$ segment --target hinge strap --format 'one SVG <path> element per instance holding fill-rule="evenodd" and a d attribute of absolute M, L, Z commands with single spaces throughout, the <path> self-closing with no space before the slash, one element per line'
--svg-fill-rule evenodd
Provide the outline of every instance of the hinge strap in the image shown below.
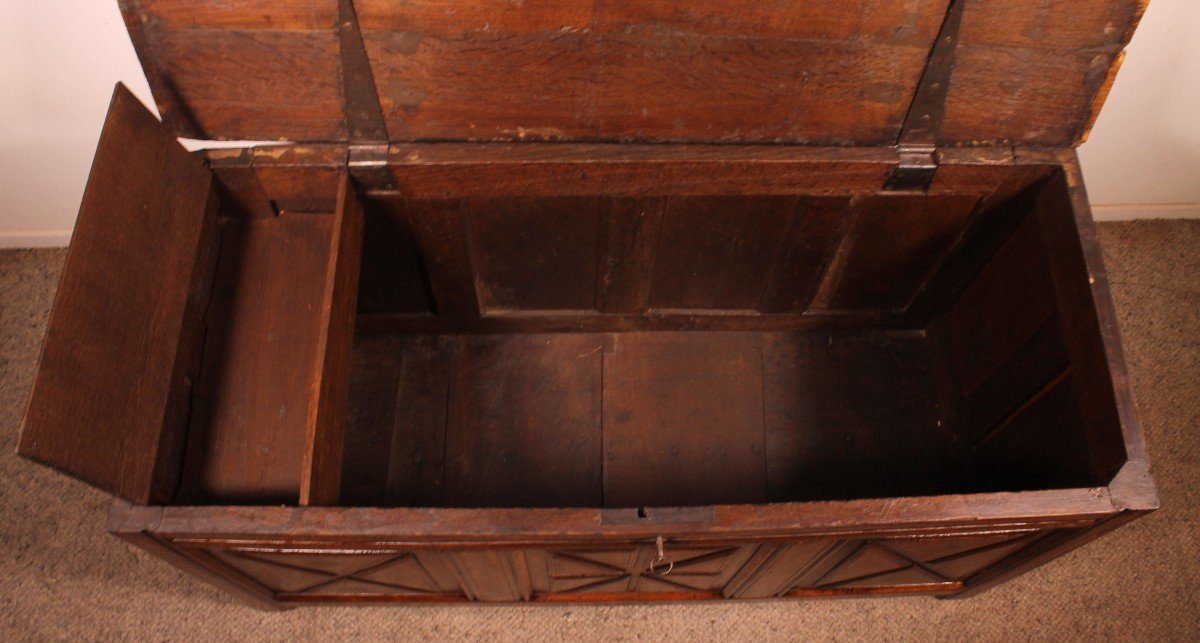
<path fill-rule="evenodd" d="M 349 140 L 351 144 L 358 142 L 388 142 L 388 135 L 380 102 L 352 0 L 338 0 L 338 29 L 344 108 Z"/>
<path fill-rule="evenodd" d="M 376 143 L 362 144 L 350 143 L 348 151 L 348 165 L 351 178 L 364 190 L 396 190 L 395 178 L 388 166 L 389 145 L 385 143 Z"/>
<path fill-rule="evenodd" d="M 901 146 L 899 150 L 899 163 L 883 186 L 883 190 L 894 191 L 926 191 L 930 187 L 938 166 L 937 150 L 932 146 Z"/>
<path fill-rule="evenodd" d="M 899 146 L 936 145 L 942 127 L 951 78 L 956 64 L 959 35 L 965 0 L 950 0 L 946 15 L 930 53 L 925 67 L 897 141 Z"/>
<path fill-rule="evenodd" d="M 946 14 L 930 53 L 897 140 L 899 148 L 899 163 L 882 188 L 895 191 L 928 190 L 936 173 L 938 160 L 936 146 L 943 123 L 951 77 L 955 68 L 958 41 L 965 0 L 950 0 Z"/>

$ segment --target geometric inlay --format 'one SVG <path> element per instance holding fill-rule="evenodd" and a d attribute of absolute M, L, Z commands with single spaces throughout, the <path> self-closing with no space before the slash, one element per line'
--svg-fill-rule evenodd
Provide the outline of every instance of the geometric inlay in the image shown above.
<path fill-rule="evenodd" d="M 838 587 L 890 587 L 908 585 L 921 585 L 943 583 L 948 582 L 945 578 L 915 565 L 910 566 L 900 569 L 872 574 L 838 583 Z"/>
<path fill-rule="evenodd" d="M 818 587 L 839 586 L 855 586 L 859 587 L 904 584 L 920 584 L 934 582 L 945 582 L 942 578 L 919 569 L 914 572 L 915 562 L 897 553 L 865 541 L 855 551 L 818 581 Z"/>
<path fill-rule="evenodd" d="M 560 579 L 571 578 L 592 578 L 625 574 L 634 564 L 637 553 L 636 549 L 610 551 L 577 551 L 552 553 L 550 574 L 552 578 Z"/>
<path fill-rule="evenodd" d="M 979 571 L 1001 560 L 1028 543 L 1035 533 L 1010 534 L 925 538 L 894 539 L 885 541 L 891 549 L 916 560 L 924 562 L 928 568 L 953 580 L 964 580 Z"/>
<path fill-rule="evenodd" d="M 287 553 L 227 550 L 210 550 L 214 555 L 264 586 L 281 593 L 334 594 L 440 594 L 444 593 L 420 562 L 409 553 L 385 554 Z"/>
<path fill-rule="evenodd" d="M 614 593 L 637 592 L 708 592 L 719 588 L 721 577 L 729 572 L 728 563 L 739 548 L 701 548 L 671 549 L 667 553 L 674 565 L 668 569 L 660 563 L 652 573 L 648 563 L 655 558 L 656 551 L 647 547 L 633 547 L 619 550 L 560 551 L 550 552 L 551 591 L 555 593 Z"/>
<path fill-rule="evenodd" d="M 871 540 L 861 542 L 856 549 L 816 581 L 815 586 L 824 588 L 843 587 L 876 587 L 948 583 L 962 581 L 990 565 L 998 562 L 1029 543 L 1037 534 L 1033 533 L 914 537 Z"/>

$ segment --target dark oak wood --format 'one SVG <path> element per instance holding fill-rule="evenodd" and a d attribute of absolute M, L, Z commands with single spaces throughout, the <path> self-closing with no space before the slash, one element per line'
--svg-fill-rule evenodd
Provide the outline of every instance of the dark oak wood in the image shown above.
<path fill-rule="evenodd" d="M 798 200 L 794 197 L 737 197 L 709 197 L 667 198 L 659 234 L 658 248 L 654 262 L 648 308 L 662 310 L 755 310 L 773 278 L 786 238 L 781 232 L 787 230 L 797 216 Z"/>
<path fill-rule="evenodd" d="M 331 504 L 338 496 L 348 377 L 362 232 L 362 212 L 346 179 L 342 179 L 342 204 L 333 214 L 283 214 L 270 218 L 223 217 L 220 265 L 207 315 L 204 354 L 192 416 L 179 502 L 223 502 Z"/>
<path fill-rule="evenodd" d="M 923 333 L 834 333 L 770 334 L 763 343 L 768 487 L 770 501 L 834 499 L 888 495 L 919 495 L 966 489 L 967 483 L 951 476 L 958 468 L 952 451 L 936 425 L 935 383 L 931 365 L 932 353 Z"/>
<path fill-rule="evenodd" d="M 604 345 L 604 506 L 629 507 L 751 503 L 766 502 L 762 345 L 759 337 L 752 334 L 665 333 L 659 334 L 613 334 Z"/>
<path fill-rule="evenodd" d="M 339 191 L 339 204 L 333 215 L 333 226 L 324 284 L 325 295 L 317 320 L 323 331 L 318 338 L 310 388 L 311 394 L 307 410 L 305 446 L 299 500 L 300 505 L 333 505 L 339 497 L 345 427 L 349 390 L 349 370 L 354 332 L 354 318 L 358 288 L 363 229 L 362 207 L 354 193 L 347 174 L 343 174 Z"/>
<path fill-rule="evenodd" d="M 465 336 L 451 340 L 455 345 L 445 431 L 445 506 L 548 506 L 595 505 L 600 503 L 601 339 L 598 335 L 524 334 L 499 337 Z M 443 401 L 434 397 L 434 405 Z"/>
<path fill-rule="evenodd" d="M 965 228 L 966 223 L 977 202 L 976 197 L 951 195 L 941 197 L 885 194 L 859 197 L 852 202 L 850 216 L 852 220 L 832 265 L 826 274 L 813 304 L 816 309 L 835 310 L 874 309 L 893 310 L 906 308 L 921 285 L 930 278 L 942 259 Z"/>
<path fill-rule="evenodd" d="M 537 1 L 516 7 L 494 0 L 448 10 L 441 0 L 396 3 L 385 0 L 357 0 L 353 3 L 259 0 L 250 6 L 202 0 L 120 0 L 126 22 L 162 114 L 175 133 L 194 138 L 257 140 L 521 140 L 741 142 L 878 145 L 896 144 L 907 117 L 927 115 L 926 103 L 944 106 L 944 117 L 927 119 L 934 142 L 944 145 L 977 145 L 1002 142 L 1062 146 L 1079 143 L 1106 93 L 1106 88 L 1145 6 L 1144 0 L 1015 0 L 1008 2 L 925 0 L 900 4 L 878 0 L 851 3 L 808 0 L 775 6 L 756 2 L 643 2 Z M 949 52 L 934 48 L 948 15 L 962 18 Z"/>
<path fill-rule="evenodd" d="M 145 546 L 242 587 L 265 588 L 274 604 L 384 601 L 594 601 L 917 593 L 951 597 L 1089 537 L 1093 525 L 1156 505 L 1143 460 L 1112 449 L 1098 459 L 1095 445 L 1132 442 L 1123 419 L 1087 413 L 1085 400 L 1117 386 L 1089 371 L 1112 368 L 1106 326 L 1099 322 L 1103 291 L 1081 295 L 1079 265 L 1096 274 L 1067 176 L 1073 160 L 1036 149 L 1011 154 L 950 154 L 926 194 L 884 194 L 849 181 L 830 191 L 695 192 L 505 193 L 432 199 L 368 190 L 358 219 L 350 183 L 343 180 L 337 213 L 255 212 L 233 198 L 222 213 L 224 236 L 208 319 L 199 391 L 179 501 L 201 506 L 130 509 L 118 531 L 152 535 Z M 587 172 L 625 163 L 632 169 L 686 167 L 682 151 L 623 153 L 611 161 L 597 148 L 570 147 L 529 157 L 509 150 L 474 169 L 535 175 L 565 158 Z M 315 408 L 318 420 L 232 414 L 217 421 L 223 390 Z M 320 176 L 338 163 L 337 147 L 277 151 L 278 169 Z M 831 162 L 856 152 L 744 157 L 749 167 Z M 313 310 L 288 322 L 294 349 L 275 357 L 271 339 L 286 311 Z M 681 569 L 676 577 L 650 569 L 660 535 Z M 253 154 L 229 156 L 221 168 L 264 168 Z M 310 506 L 302 517 L 260 505 L 279 502 Z M 444 169 L 473 166 L 471 158 L 448 156 L 436 164 Z M 354 322 L 359 328 L 348 365 L 339 361 Z M 891 161 L 864 153 L 855 163 L 886 168 Z M 710 171 L 737 173 L 713 152 Z M 356 268 L 362 304 L 346 288 Z M 393 171 L 421 166 L 395 157 Z M 264 452 L 229 445 L 272 443 Z M 246 194 L 267 194 L 261 178 Z"/>
<path fill-rule="evenodd" d="M 977 144 L 1005 141 L 1018 144 L 1067 146 L 1081 142 L 1094 115 L 1102 105 L 1106 92 L 1102 90 L 1112 68 L 1119 64 L 1118 55 L 1130 39 L 1147 4 L 1146 0 L 1053 0 L 1047 4 L 1039 0 L 1017 0 L 1000 3 L 966 0 L 955 67 L 950 83 L 943 125 L 937 139 L 938 144 L 970 142 Z"/>
<path fill-rule="evenodd" d="M 165 123 L 177 135 L 190 138 L 241 140 L 345 140 L 348 135 L 343 103 L 336 2 L 319 3 L 290 0 L 256 0 L 252 6 L 208 0 L 118 0 L 121 10 Z"/>
<path fill-rule="evenodd" d="M 199 321 L 207 295 L 217 211 L 208 170 L 182 148 L 124 86 L 117 85 L 106 120 L 49 321 L 36 377 L 23 420 L 17 451 L 130 501 L 169 503 L 178 481 L 181 446 L 185 435 Z"/>
<path fill-rule="evenodd" d="M 299 496 L 305 450 L 305 432 L 313 389 L 313 374 L 319 365 L 317 346 L 324 334 L 319 313 L 324 303 L 334 217 L 304 214 L 265 219 L 222 219 L 221 262 L 206 322 L 203 363 L 198 381 L 197 403 L 193 405 L 188 446 L 179 501 L 187 503 L 220 502 L 296 503 Z M 307 315 L 295 315 L 296 310 L 308 311 Z"/>
<path fill-rule="evenodd" d="M 159 125 L 119 89 L 87 192 L 22 435 L 21 452 L 122 496 L 109 514 L 112 533 L 267 609 L 310 603 L 628 601 L 883 595 L 969 596 L 1048 560 L 1157 507 L 1102 266 L 1072 145 L 1086 137 L 1143 8 L 1142 0 L 940 0 L 777 3 L 649 0 L 478 2 L 119 0 L 165 123 Z M 165 132 L 203 138 L 288 139 L 288 144 L 184 154 Z"/>

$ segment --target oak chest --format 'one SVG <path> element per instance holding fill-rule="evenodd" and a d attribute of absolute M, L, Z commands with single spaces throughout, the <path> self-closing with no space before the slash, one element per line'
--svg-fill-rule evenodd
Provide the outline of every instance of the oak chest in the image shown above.
<path fill-rule="evenodd" d="M 1088 542 L 1157 506 L 1074 146 L 1087 135 L 1143 7 L 1138 0 L 798 0 L 786 3 L 646 0 L 412 0 L 121 0 L 121 6 L 163 119 L 161 123 L 121 86 L 113 99 L 57 295 L 19 444 L 20 453 L 114 494 L 109 531 L 262 607 L 361 601 L 620 601 L 922 593 L 955 598 L 979 592 Z M 176 138 L 284 141 L 280 144 L 187 153 Z"/>

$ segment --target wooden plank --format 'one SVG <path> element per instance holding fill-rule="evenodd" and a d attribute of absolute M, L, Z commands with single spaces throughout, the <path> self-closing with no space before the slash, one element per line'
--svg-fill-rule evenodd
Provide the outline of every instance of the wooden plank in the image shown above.
<path fill-rule="evenodd" d="M 534 199 L 517 198 L 472 200 L 468 203 L 469 248 L 483 314 L 536 310 L 595 310 L 597 298 L 597 273 L 601 201 L 596 197 Z"/>
<path fill-rule="evenodd" d="M 981 200 L 964 233 L 933 275 L 921 288 L 909 306 L 909 313 L 916 319 L 927 319 L 947 311 L 1023 221 L 1033 206 L 1032 200 L 1039 183 L 1050 171 L 1046 166 L 1003 166 L 964 166 L 939 169 L 934 180 L 935 186 L 956 187 L 965 191 L 984 190 L 988 195 Z"/>
<path fill-rule="evenodd" d="M 216 180 L 215 185 L 223 207 L 234 210 L 242 216 L 249 217 L 268 218 L 276 216 L 276 209 L 267 195 L 251 163 L 251 151 L 246 149 L 210 151 L 204 153 Z"/>
<path fill-rule="evenodd" d="M 792 543 L 772 544 L 761 544 L 755 554 L 723 590 L 728 598 L 766 598 L 778 596 L 794 588 L 799 580 L 835 552 L 839 545 L 837 541 L 818 539 L 804 539 Z"/>
<path fill-rule="evenodd" d="M 117 85 L 105 123 L 48 324 L 37 373 L 23 419 L 17 452 L 128 500 L 141 503 L 170 501 L 179 479 L 178 463 L 185 433 L 190 390 L 200 338 L 199 324 L 210 281 L 217 213 L 210 172 L 182 148 L 123 85 Z"/>
<path fill-rule="evenodd" d="M 1144 447 L 1121 350 L 1115 311 L 1107 285 L 1107 277 L 1094 229 L 1078 163 L 1072 151 L 1065 160 L 1063 174 L 1051 180 L 1038 195 L 1036 213 L 1042 241 L 1045 245 L 1053 287 L 1064 330 L 1064 338 L 1072 369 L 1076 377 L 1085 431 L 1086 445 L 1092 473 L 1102 479 L 1111 479 L 1129 459 L 1145 461 Z M 1151 484 L 1144 491 L 1145 497 L 1136 499 L 1137 506 L 1158 504 Z"/>
<path fill-rule="evenodd" d="M 210 584 L 215 587 L 236 597 L 253 607 L 267 611 L 282 611 L 290 609 L 276 602 L 274 593 L 263 586 L 214 560 L 193 553 L 188 555 L 173 547 L 166 542 L 146 533 L 133 532 L 114 534 L 120 538 L 171 564 L 177 568 Z"/>
<path fill-rule="evenodd" d="M 970 142 L 977 145 L 1007 142 L 1046 146 L 1072 146 L 1081 141 L 1095 101 L 1143 11 L 1145 3 L 1139 0 L 1015 0 L 1008 2 L 966 2 L 956 66 L 950 81 L 944 125 L 937 141 L 943 144 Z"/>
<path fill-rule="evenodd" d="M 310 398 L 306 426 L 305 450 L 299 501 L 301 505 L 330 505 L 338 503 L 348 398 L 350 356 L 354 333 L 363 233 L 363 212 L 347 173 L 343 173 L 338 197 L 339 205 L 333 216 L 324 284 L 324 298 L 319 313 L 319 323 L 322 329 L 318 338 L 310 388 L 314 392 Z"/>
<path fill-rule="evenodd" d="M 925 566 L 948 579 L 965 580 L 986 567 L 993 565 L 1044 534 L 1038 531 L 978 535 L 891 539 L 877 541 L 883 546 Z"/>
<path fill-rule="evenodd" d="M 850 223 L 849 199 L 841 197 L 812 197 L 801 199 L 799 215 L 786 235 L 783 255 L 771 282 L 757 307 L 764 313 L 802 312 L 807 309 Z"/>
<path fill-rule="evenodd" d="M 975 441 L 973 466 L 978 470 L 978 479 L 982 488 L 990 490 L 1013 490 L 1035 488 L 1048 488 L 1101 482 L 1101 476 L 1091 470 L 1077 380 L 1071 370 L 1052 381 L 999 424 Z"/>
<path fill-rule="evenodd" d="M 222 259 L 208 314 L 203 366 L 197 384 L 199 393 L 192 414 L 180 502 L 296 503 L 299 498 L 305 458 L 310 405 L 316 393 L 312 376 L 322 360 L 319 347 L 328 328 L 320 313 L 328 298 L 328 268 L 333 257 L 334 219 L 333 215 L 288 215 L 270 219 L 222 219 Z"/>
<path fill-rule="evenodd" d="M 396 315 L 382 314 L 362 315 L 359 319 L 359 331 L 375 333 L 465 333 L 578 332 L 674 331 L 683 330 L 719 331 L 842 330 L 911 330 L 914 326 L 913 320 L 900 312 L 860 311 L 761 314 L 757 311 L 660 311 L 650 314 L 583 314 L 573 311 L 496 315 L 480 318 L 435 317 L 405 314 Z"/>
<path fill-rule="evenodd" d="M 340 498 L 343 506 L 385 506 L 391 449 L 397 411 L 397 397 L 408 339 L 394 335 L 368 335 L 355 338 L 349 376 L 349 400 L 344 444 Z"/>
<path fill-rule="evenodd" d="M 340 183 L 340 176 L 345 167 L 307 167 L 277 164 L 259 164 L 254 167 L 254 171 L 265 193 L 278 211 L 293 213 L 331 213 L 337 206 L 338 187 Z"/>
<path fill-rule="evenodd" d="M 964 440 L 971 441 L 982 436 L 1006 415 L 1018 407 L 1063 371 L 1068 364 L 1061 323 L 1057 315 L 1052 315 L 1026 342 L 1019 347 L 973 391 L 962 399 L 960 432 Z"/>
<path fill-rule="evenodd" d="M 395 411 L 390 429 L 391 441 L 385 448 L 389 454 L 383 506 L 439 506 L 443 503 L 447 463 L 446 459 L 448 410 L 450 391 L 459 343 L 453 339 L 428 336 L 418 336 L 405 340 L 403 360 L 398 369 L 398 385 L 391 395 Z"/>
<path fill-rule="evenodd" d="M 760 339 L 753 334 L 715 333 L 659 334 L 613 334 L 606 339 L 604 354 L 604 506 L 614 507 L 673 506 L 765 501 L 766 493 Z"/>
<path fill-rule="evenodd" d="M 846 195 L 859 191 L 875 191 L 884 183 L 897 163 L 895 151 L 889 148 L 840 148 L 805 146 L 581 144 L 517 143 L 487 145 L 443 143 L 391 145 L 387 162 L 396 187 L 378 192 L 410 198 L 435 199 L 511 196 L 581 196 L 744 195 Z"/>
<path fill-rule="evenodd" d="M 455 200 L 436 200 L 432 201 L 408 201 L 403 204 L 403 220 L 408 224 L 419 260 L 427 275 L 434 313 L 442 320 L 458 318 L 479 318 L 481 309 L 475 283 L 463 203 Z M 385 254 L 379 260 L 387 263 L 389 257 Z M 411 275 L 401 277 L 410 280 Z"/>
<path fill-rule="evenodd" d="M 649 306 L 658 309 L 697 310 L 710 309 L 737 310 L 755 310 L 772 278 L 785 241 L 786 232 L 797 215 L 798 199 L 794 197 L 732 197 L 672 197 L 667 199 L 660 236 L 664 241 L 658 245 Z"/>
<path fill-rule="evenodd" d="M 442 249 L 437 246 L 438 236 L 430 233 L 438 228 L 440 211 L 431 204 L 416 205 L 399 199 L 368 199 L 365 203 L 363 244 L 358 297 L 358 311 L 363 314 L 387 313 L 401 315 L 432 316 L 434 309 L 434 292 L 439 293 L 453 310 L 450 294 L 445 284 Z M 418 246 L 418 239 L 429 245 Z"/>
<path fill-rule="evenodd" d="M 810 1 L 772 8 L 758 3 L 697 2 L 683 9 L 668 3 L 532 3 L 517 12 L 495 1 L 447 11 L 439 0 L 396 4 L 371 0 L 356 3 L 391 140 L 442 139 L 712 140 L 885 143 L 894 140 L 945 7 L 945 0 L 926 0 L 897 7 L 881 0 L 871 0 L 851 10 Z"/>
<path fill-rule="evenodd" d="M 969 395 L 1020 346 L 1037 331 L 1057 307 L 1054 290 L 1047 263 L 1047 251 L 1039 236 L 1037 220 L 1027 216 L 970 285 L 962 293 L 948 314 L 947 337 L 963 395 Z"/>
<path fill-rule="evenodd" d="M 439 0 L 398 3 L 383 0 L 354 1 L 361 28 L 339 18 L 338 3 L 294 3 L 266 0 L 249 5 L 208 0 L 121 0 L 126 23 L 165 120 L 177 134 L 195 138 L 258 140 L 348 140 L 352 130 L 375 139 L 381 109 L 388 140 L 522 140 L 727 142 L 894 145 L 947 12 L 948 0 L 829 2 L 813 0 L 777 5 L 749 1 L 645 2 L 527 2 L 516 8 L 495 0 L 464 6 Z M 947 146 L 1008 142 L 1060 147 L 1078 143 L 1145 6 L 1141 0 L 1017 0 L 995 3 L 963 1 L 961 34 L 949 83 L 945 118 L 936 141 Z M 373 88 L 377 101 L 361 96 Z"/>
<path fill-rule="evenodd" d="M 636 509 L 564 508 L 471 509 L 377 508 L 280 507 L 196 506 L 138 507 L 121 521 L 124 528 L 172 535 L 179 543 L 210 544 L 241 538 L 318 540 L 325 543 L 404 542 L 411 546 L 526 543 L 539 538 L 548 542 L 595 543 L 614 538 L 699 537 L 720 539 L 787 536 L 842 537 L 876 534 L 885 529 L 892 536 L 977 533 L 981 530 L 1086 526 L 1120 511 L 1104 487 L 1009 493 L 953 494 L 929 497 L 902 497 L 845 501 L 715 506 L 707 521 L 675 520 L 633 520 L 614 522 L 603 518 L 614 510 L 636 515 Z"/>
<path fill-rule="evenodd" d="M 770 333 L 763 338 L 763 374 L 768 498 L 771 502 L 940 493 L 962 484 L 952 476 L 957 470 L 953 448 L 945 442 L 946 432 L 937 429 L 936 393 L 927 342 L 919 333 L 810 333 Z"/>
<path fill-rule="evenodd" d="M 922 195 L 881 194 L 856 198 L 851 207 L 853 220 L 833 264 L 829 269 L 813 303 L 813 308 L 828 310 L 849 310 L 867 308 L 897 309 L 906 307 L 922 284 L 929 278 L 964 230 L 979 197 L 966 195 L 927 196 Z"/>
<path fill-rule="evenodd" d="M 660 239 L 665 198 L 618 198 L 607 198 L 603 213 L 602 255 L 601 259 L 597 308 L 603 313 L 642 313 L 646 311 L 650 297 L 655 260 Z"/>
<path fill-rule="evenodd" d="M 446 434 L 445 505 L 455 507 L 536 507 L 599 506 L 601 499 L 600 455 L 601 441 L 601 336 L 588 334 L 566 335 L 526 334 L 496 337 L 466 336 L 455 339 L 459 344 L 453 370 Z"/>
<path fill-rule="evenodd" d="M 348 421 L 343 469 L 341 502 L 344 506 L 407 507 L 439 506 L 443 503 L 447 409 L 452 367 L 458 341 L 434 336 L 389 336 L 362 336 L 356 340 L 351 375 L 351 407 Z"/>
<path fill-rule="evenodd" d="M 275 140 L 314 141 L 345 140 L 347 136 L 342 95 L 336 3 L 296 3 L 279 0 L 256 2 L 254 6 L 205 0 L 120 0 L 120 5 L 143 67 L 151 71 L 152 89 L 166 123 L 176 135 L 189 138 L 223 140 Z"/>
<path fill-rule="evenodd" d="M 966 598 L 977 595 L 999 584 L 1010 580 L 1093 541 L 1109 532 L 1150 512 L 1139 510 L 1128 510 L 1101 521 L 1091 528 L 1051 532 L 1047 537 L 1038 540 L 1001 563 L 985 569 L 968 579 L 967 587 L 953 597 L 957 598 Z"/>

